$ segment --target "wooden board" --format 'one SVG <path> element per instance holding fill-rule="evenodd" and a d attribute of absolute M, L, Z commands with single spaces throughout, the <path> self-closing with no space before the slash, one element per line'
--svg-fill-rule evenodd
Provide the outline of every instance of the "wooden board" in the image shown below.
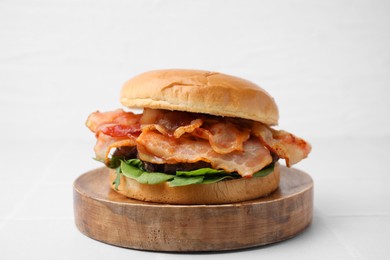
<path fill-rule="evenodd" d="M 82 174 L 74 183 L 74 209 L 76 225 L 81 232 L 91 238 L 113 245 L 130 248 L 157 251 L 216 251 L 240 249 L 268 244 L 284 240 L 296 235 L 305 229 L 311 222 L 313 209 L 313 182 L 309 175 L 301 171 L 281 166 L 281 181 L 279 189 L 269 196 L 264 198 L 239 203 L 216 205 L 172 205 L 143 202 L 130 199 L 118 194 L 109 187 L 108 172 L 104 167 Z"/>

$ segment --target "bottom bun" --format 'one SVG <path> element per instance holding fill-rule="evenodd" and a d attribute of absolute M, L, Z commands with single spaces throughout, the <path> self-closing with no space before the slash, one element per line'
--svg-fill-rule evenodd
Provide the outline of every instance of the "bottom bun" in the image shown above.
<path fill-rule="evenodd" d="M 127 197 L 138 200 L 158 203 L 181 204 L 218 204 L 242 202 L 248 200 L 259 198 L 267 195 L 278 189 L 280 178 L 280 165 L 276 163 L 273 172 L 264 177 L 245 178 L 230 180 L 226 180 L 211 184 L 196 184 L 184 186 L 170 187 L 167 182 L 153 185 L 147 184 L 142 184 L 134 180 L 121 175 L 120 184 L 117 191 L 114 184 L 110 185 L 115 191 Z M 116 170 L 110 169 L 110 179 L 112 184 L 116 177 Z"/>

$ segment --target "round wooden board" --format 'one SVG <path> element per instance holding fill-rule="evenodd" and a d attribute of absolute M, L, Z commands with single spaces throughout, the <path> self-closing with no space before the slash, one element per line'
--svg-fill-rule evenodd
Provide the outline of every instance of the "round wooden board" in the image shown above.
<path fill-rule="evenodd" d="M 95 169 L 82 175 L 75 180 L 73 189 L 75 221 L 79 230 L 88 237 L 113 245 L 130 248 L 157 251 L 216 251 L 240 249 L 268 244 L 284 240 L 293 237 L 305 229 L 311 223 L 313 208 L 313 182 L 310 176 L 303 172 L 295 169 L 281 166 L 281 179 L 280 188 L 267 197 L 240 203 L 216 205 L 178 205 L 151 203 L 129 199 L 115 192 L 109 187 L 108 172 L 106 168 Z"/>

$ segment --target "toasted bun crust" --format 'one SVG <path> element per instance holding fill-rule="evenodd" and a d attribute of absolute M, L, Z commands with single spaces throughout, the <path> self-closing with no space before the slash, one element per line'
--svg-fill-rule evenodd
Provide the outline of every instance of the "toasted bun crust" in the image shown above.
<path fill-rule="evenodd" d="M 125 106 L 132 108 L 145 108 L 175 110 L 223 116 L 243 118 L 261 122 L 268 125 L 277 125 L 279 117 L 277 105 L 274 100 L 265 90 L 251 82 L 240 78 L 220 73 L 196 70 L 192 70 L 170 69 L 171 70 L 157 70 L 144 73 L 137 76 L 126 82 L 122 88 L 120 101 Z"/>
<path fill-rule="evenodd" d="M 280 165 L 276 163 L 273 172 L 264 177 L 252 178 L 244 178 L 240 179 L 223 181 L 212 184 L 197 184 L 185 186 L 171 187 L 166 183 L 153 185 L 143 184 L 122 175 L 118 189 L 115 189 L 115 185 L 110 185 L 114 190 L 127 197 L 143 201 L 174 204 L 215 204 L 234 203 L 254 199 L 268 195 L 278 188 L 280 179 Z M 110 168 L 110 184 L 116 179 L 116 171 Z"/>

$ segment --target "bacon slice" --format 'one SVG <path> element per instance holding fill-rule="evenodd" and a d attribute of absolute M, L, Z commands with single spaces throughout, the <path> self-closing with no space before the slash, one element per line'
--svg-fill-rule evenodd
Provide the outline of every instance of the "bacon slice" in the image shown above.
<path fill-rule="evenodd" d="M 181 137 L 183 134 L 188 133 L 193 133 L 195 130 L 200 128 L 203 123 L 203 120 L 201 119 L 194 119 L 196 120 L 192 120 L 189 125 L 182 126 L 177 128 L 174 132 L 173 135 L 176 139 Z"/>
<path fill-rule="evenodd" d="M 107 165 L 109 164 L 110 160 L 109 156 L 110 154 L 111 149 L 119 147 L 130 146 L 136 146 L 136 142 L 135 138 L 123 137 L 114 137 L 107 135 L 103 133 L 99 133 L 97 137 L 97 141 L 95 146 L 94 149 L 96 157 L 96 160 L 103 162 Z"/>
<path fill-rule="evenodd" d="M 130 112 L 126 112 L 121 109 L 108 112 L 100 112 L 98 111 L 91 114 L 88 118 L 86 122 L 87 127 L 93 132 L 95 133 L 97 140 L 94 150 L 96 155 L 96 159 L 107 164 L 109 163 L 109 156 L 111 149 L 118 147 L 129 146 L 136 146 L 136 137 L 141 133 L 140 124 L 139 123 L 141 116 Z"/>
<path fill-rule="evenodd" d="M 162 134 L 166 136 L 177 138 L 179 138 L 183 135 L 187 133 L 191 133 L 193 132 L 200 127 L 203 123 L 204 122 L 200 119 L 196 119 L 192 121 L 191 120 L 190 124 L 178 127 L 172 132 L 167 129 L 162 125 L 158 124 L 152 124 L 142 125 L 142 129 L 143 131 L 150 130 L 156 130 Z"/>
<path fill-rule="evenodd" d="M 152 163 L 165 164 L 172 164 L 184 162 L 191 163 L 199 161 L 209 162 L 215 168 L 220 168 L 230 172 L 237 172 L 244 177 L 249 177 L 273 161 L 270 152 L 277 154 L 281 158 L 285 159 L 288 167 L 307 157 L 311 150 L 310 144 L 297 136 L 282 130 L 278 131 L 260 123 L 247 120 L 231 118 L 224 118 L 208 115 L 175 111 L 145 109 L 144 114 L 138 115 L 118 109 L 110 112 L 95 112 L 90 115 L 86 123 L 87 127 L 96 134 L 97 141 L 95 148 L 96 158 L 108 164 L 111 149 L 126 146 L 137 146 L 138 153 L 141 159 Z"/>
<path fill-rule="evenodd" d="M 263 145 L 267 147 L 271 151 L 277 154 L 281 158 L 285 159 L 287 167 L 290 167 L 303 159 L 307 157 L 311 150 L 311 145 L 304 140 L 292 134 L 282 130 L 278 131 L 268 127 L 260 123 L 255 123 L 252 128 L 252 134 L 258 137 Z"/>
<path fill-rule="evenodd" d="M 243 146 L 244 142 L 248 140 L 250 136 L 250 132 L 249 129 L 239 129 L 234 125 L 230 123 L 227 122 L 223 123 L 215 123 L 208 126 L 204 126 L 196 130 L 193 135 L 205 139 L 209 141 L 211 146 L 215 152 L 222 154 L 226 154 L 230 153 L 234 151 L 243 151 Z"/>
<path fill-rule="evenodd" d="M 208 141 L 199 139 L 195 140 L 188 138 L 183 138 L 177 139 L 165 136 L 159 132 L 147 130 L 143 132 L 137 139 L 138 156 L 143 160 L 153 163 L 163 164 L 164 163 L 171 164 L 184 162 L 185 163 L 193 163 L 199 161 L 209 162 L 213 168 L 219 169 L 223 169 L 228 172 L 237 172 L 244 177 L 251 177 L 256 172 L 272 162 L 272 157 L 269 152 L 260 142 L 257 138 L 250 139 L 244 143 L 243 151 L 235 151 L 228 154 L 220 154 L 214 151 Z"/>
<path fill-rule="evenodd" d="M 176 130 L 190 125 L 195 124 L 194 120 L 201 118 L 198 114 L 179 111 L 172 111 L 156 109 L 145 109 L 140 122 L 142 129 L 149 128 L 153 127 L 163 134 L 173 136 Z M 199 120 L 195 122 L 200 127 L 199 122 Z"/>
<path fill-rule="evenodd" d="M 136 136 L 140 134 L 141 131 L 140 126 L 140 119 L 142 115 L 138 115 L 131 112 L 126 112 L 121 109 L 116 109 L 118 110 L 107 112 L 100 112 L 98 111 L 91 114 L 88 118 L 86 122 L 87 127 L 93 132 L 97 135 L 101 132 L 107 135 L 114 137 Z"/>
<path fill-rule="evenodd" d="M 144 113 L 141 120 L 141 127 L 143 131 L 150 130 L 156 130 L 165 136 L 179 138 L 186 133 L 209 141 L 211 146 L 216 153 L 227 154 L 234 151 L 243 151 L 243 143 L 250 138 L 250 128 L 239 128 L 236 124 L 232 123 L 233 119 L 220 118 L 217 120 L 213 116 L 175 111 L 158 110 L 150 109 L 145 109 Z"/>
<path fill-rule="evenodd" d="M 142 130 L 156 130 L 165 135 L 171 137 L 180 138 L 183 134 L 192 132 L 203 124 L 203 120 L 201 118 L 197 118 L 197 114 L 178 111 L 171 111 L 155 109 L 145 109 L 141 119 L 141 126 Z"/>

